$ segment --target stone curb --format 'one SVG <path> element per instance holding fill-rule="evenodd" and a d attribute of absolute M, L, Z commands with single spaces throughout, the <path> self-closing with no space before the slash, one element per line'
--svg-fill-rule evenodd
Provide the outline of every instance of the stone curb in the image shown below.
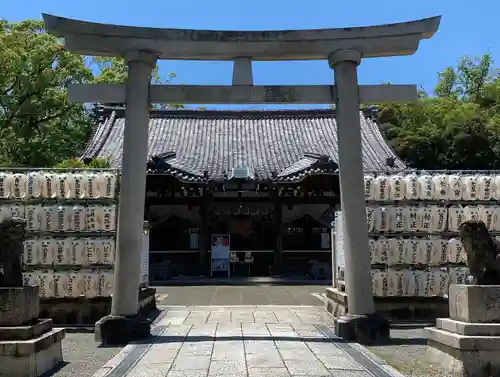
<path fill-rule="evenodd" d="M 135 343 L 126 345 L 122 350 L 111 359 L 99 369 L 95 373 L 92 377 L 104 377 L 110 375 L 131 353 L 135 349 L 142 343 L 137 342 Z M 148 317 L 152 320 L 152 328 L 166 315 L 166 312 L 160 309 Z"/>
<path fill-rule="evenodd" d="M 374 363 L 378 365 L 383 369 L 389 374 L 394 377 L 407 377 L 393 367 L 386 361 L 376 355 L 364 346 L 358 343 L 348 343 L 351 347 L 357 350 Z"/>

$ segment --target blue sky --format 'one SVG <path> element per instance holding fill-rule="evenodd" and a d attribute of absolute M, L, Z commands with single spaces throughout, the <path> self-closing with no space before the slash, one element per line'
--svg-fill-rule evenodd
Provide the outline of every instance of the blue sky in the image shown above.
<path fill-rule="evenodd" d="M 423 0 L 415 1 L 380 0 L 376 2 L 365 0 L 350 1 L 318 0 L 254 0 L 246 2 L 235 0 L 189 0 L 172 2 L 156 0 L 142 1 L 88 0 L 84 1 L 52 0 L 1 0 L 0 17 L 14 22 L 29 18 L 40 18 L 42 12 L 67 17 L 91 21 L 126 25 L 175 28 L 251 30 L 328 28 L 371 25 L 406 21 L 439 15 L 443 16 L 440 29 L 433 39 L 422 41 L 419 51 L 414 56 L 372 59 L 365 59 L 359 69 L 359 83 L 364 84 L 377 84 L 381 82 L 390 82 L 394 84 L 418 84 L 430 92 L 437 81 L 437 72 L 455 63 L 462 55 L 477 56 L 489 51 L 500 66 L 500 44 L 498 18 L 500 11 L 500 1 L 490 0 L 477 0 L 473 2 L 462 0 Z M 294 84 L 332 84 L 333 74 L 326 61 L 301 62 L 254 63 L 254 83 L 275 85 Z M 197 62 L 163 61 L 160 65 L 160 73 L 176 72 L 176 84 L 187 84 L 226 85 L 231 83 L 232 67 L 231 62 Z"/>

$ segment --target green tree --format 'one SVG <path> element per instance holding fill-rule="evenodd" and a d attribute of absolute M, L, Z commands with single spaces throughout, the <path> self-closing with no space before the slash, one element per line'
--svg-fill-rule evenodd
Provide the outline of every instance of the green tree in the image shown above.
<path fill-rule="evenodd" d="M 115 57 L 93 57 L 91 61 L 98 69 L 99 75 L 95 78 L 94 83 L 100 84 L 107 83 L 124 84 L 126 81 L 128 73 L 128 68 L 123 58 Z M 166 79 L 162 79 L 159 72 L 158 65 L 153 69 L 152 76 L 152 84 L 159 85 L 168 85 L 176 78 L 176 74 L 172 72 L 169 72 Z M 153 107 L 157 108 L 176 109 L 180 109 L 184 107 L 182 104 L 154 104 Z"/>
<path fill-rule="evenodd" d="M 54 167 L 59 168 L 71 168 L 78 169 L 93 168 L 98 169 L 111 168 L 112 166 L 111 161 L 107 158 L 98 158 L 94 159 L 88 163 L 86 163 L 79 159 L 74 158 L 72 159 L 68 159 L 63 161 L 59 163 Z"/>
<path fill-rule="evenodd" d="M 500 110 L 500 77 L 497 71 L 493 69 L 493 62 L 489 54 L 485 54 L 481 57 L 473 59 L 467 57 L 460 59 L 456 67 L 449 67 L 438 74 L 439 81 L 433 92 L 433 97 L 421 92 L 419 101 L 408 104 L 389 104 L 380 106 L 379 120 L 383 124 L 382 129 L 397 154 L 413 167 L 425 169 L 500 169 L 500 118 L 498 110 Z"/>
<path fill-rule="evenodd" d="M 61 40 L 44 32 L 43 21 L 29 20 L 17 23 L 0 20 L 0 166 L 52 167 L 63 161 L 79 156 L 84 149 L 92 132 L 93 116 L 91 107 L 68 102 L 67 85 L 71 83 L 124 83 L 127 76 L 127 67 L 122 58 L 89 58 L 67 52 Z M 152 83 L 168 84 L 176 77 L 172 72 L 165 80 L 161 79 L 156 67 L 152 75 Z M 168 105 L 164 107 L 183 107 Z"/>
<path fill-rule="evenodd" d="M 66 87 L 70 83 L 87 83 L 93 80 L 92 72 L 85 64 L 83 57 L 67 52 L 58 39 L 45 33 L 42 22 L 30 20 L 18 23 L 0 22 L 0 111 L 0 161 L 11 166 L 52 166 L 59 161 L 72 156 L 84 147 L 90 132 L 89 115 L 82 105 L 68 103 Z"/>

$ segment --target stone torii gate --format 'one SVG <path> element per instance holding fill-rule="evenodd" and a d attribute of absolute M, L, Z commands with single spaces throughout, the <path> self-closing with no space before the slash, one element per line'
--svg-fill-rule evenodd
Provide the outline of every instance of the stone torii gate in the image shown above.
<path fill-rule="evenodd" d="M 110 334 L 120 332 L 122 338 L 134 339 L 149 334 L 149 326 L 137 319 L 141 245 L 144 210 L 150 103 L 191 104 L 264 104 L 277 103 L 310 104 L 336 104 L 336 111 L 339 157 L 341 203 L 343 211 L 346 285 L 350 313 L 343 323 L 353 328 L 353 338 L 358 338 L 355 332 L 370 328 L 370 335 L 377 336 L 388 326 L 375 316 L 373 300 L 367 226 L 365 215 L 364 182 L 361 148 L 360 104 L 417 100 L 416 85 L 358 85 L 357 68 L 362 58 L 369 58 L 410 55 L 416 52 L 422 39 L 431 38 L 438 29 L 441 16 L 409 22 L 366 27 L 331 29 L 275 31 L 219 31 L 131 27 L 87 22 L 43 14 L 47 33 L 64 38 L 66 47 L 69 51 L 83 55 L 124 57 L 129 68 L 127 84 L 121 85 L 93 85 L 77 84 L 68 86 L 70 101 L 89 103 L 126 103 L 126 109 L 122 170 L 112 315 L 96 323 L 96 332 L 101 334 L 103 342 L 112 342 Z M 158 59 L 234 61 L 233 86 L 173 86 L 151 85 L 151 73 Z M 313 86 L 253 86 L 252 60 L 261 61 L 304 60 L 327 60 L 334 73 L 335 85 Z M 360 339 L 368 334 L 359 334 Z"/>

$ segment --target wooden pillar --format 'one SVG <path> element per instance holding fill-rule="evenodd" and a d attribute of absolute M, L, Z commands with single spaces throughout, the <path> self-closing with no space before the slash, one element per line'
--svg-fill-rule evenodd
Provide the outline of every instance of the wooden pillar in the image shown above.
<path fill-rule="evenodd" d="M 208 243 L 210 238 L 209 232 L 208 221 L 208 203 L 206 198 L 203 198 L 199 211 L 200 215 L 201 223 L 200 221 L 199 238 L 198 242 L 199 244 L 199 260 L 200 270 L 201 274 L 206 275 L 209 273 L 208 247 Z"/>
<path fill-rule="evenodd" d="M 282 269 L 283 239 L 282 202 L 277 197 L 274 202 L 275 237 L 276 237 L 274 252 L 274 258 L 273 273 L 281 273 Z"/>

